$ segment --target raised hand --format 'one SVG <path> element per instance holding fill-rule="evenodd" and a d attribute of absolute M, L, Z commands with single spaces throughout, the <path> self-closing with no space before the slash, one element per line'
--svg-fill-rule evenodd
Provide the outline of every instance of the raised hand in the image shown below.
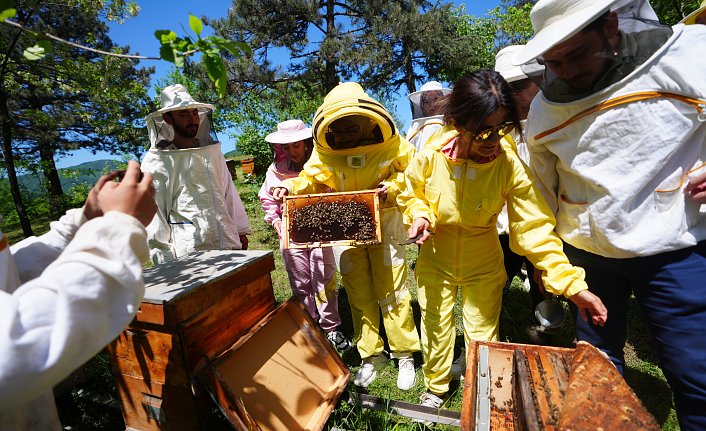
<path fill-rule="evenodd" d="M 102 187 L 98 190 L 97 197 L 100 209 L 105 213 L 112 211 L 118 211 L 132 216 L 138 219 L 143 225 L 148 226 L 157 210 L 157 206 L 155 200 L 155 191 L 152 182 L 152 177 L 150 173 L 142 174 L 140 170 L 140 165 L 134 161 L 129 161 L 127 169 L 122 180 L 119 182 L 108 181 L 103 183 Z"/>

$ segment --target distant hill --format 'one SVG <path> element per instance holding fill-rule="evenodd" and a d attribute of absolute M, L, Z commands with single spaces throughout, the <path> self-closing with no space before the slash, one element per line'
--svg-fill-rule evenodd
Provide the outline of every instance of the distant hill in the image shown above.
<path fill-rule="evenodd" d="M 68 191 L 72 186 L 83 184 L 93 185 L 102 174 L 119 168 L 123 164 L 119 161 L 115 160 L 97 160 L 66 168 L 59 169 L 59 176 L 64 192 Z M 34 194 L 40 192 L 40 179 L 33 175 L 20 175 L 18 179 L 21 187 Z M 8 182 L 7 178 L 2 178 L 0 181 L 4 183 Z"/>

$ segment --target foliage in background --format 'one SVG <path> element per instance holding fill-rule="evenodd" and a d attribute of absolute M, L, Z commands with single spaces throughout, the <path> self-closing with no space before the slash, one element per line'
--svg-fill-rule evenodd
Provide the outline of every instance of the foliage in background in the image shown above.
<path fill-rule="evenodd" d="M 673 25 L 679 22 L 684 17 L 698 8 L 702 0 L 688 0 L 684 1 L 672 0 L 650 0 L 650 3 L 657 14 L 661 23 L 668 25 Z"/>
<path fill-rule="evenodd" d="M 160 57 L 146 57 L 127 54 L 108 39 L 106 20 L 120 21 L 139 12 L 137 4 L 130 0 L 69 0 L 57 3 L 34 0 L 1 0 L 0 5 L 0 46 L 7 47 L 0 54 L 0 122 L 2 126 L 2 149 L 9 180 L 12 199 L 25 236 L 33 234 L 16 177 L 15 160 L 29 157 L 38 164 L 46 179 L 53 207 L 59 215 L 67 204 L 56 172 L 55 159 L 65 152 L 81 148 L 106 151 L 115 154 L 131 153 L 139 157 L 146 143 L 142 122 L 148 103 L 147 90 L 152 69 L 135 69 L 137 59 L 163 59 L 183 66 L 186 57 L 199 53 L 206 72 L 220 97 L 225 97 L 227 74 L 222 52 L 235 59 L 250 50 L 244 43 L 216 36 L 201 37 L 203 22 L 191 15 L 188 23 L 196 35 L 195 42 L 189 37 L 180 37 L 170 30 L 159 30 L 154 33 L 161 45 Z M 26 101 L 26 106 L 11 106 L 10 101 Z M 17 97 L 24 92 L 25 98 Z"/>
<path fill-rule="evenodd" d="M 414 91 L 417 83 L 433 78 L 426 59 L 434 52 L 439 58 L 467 59 L 474 56 L 474 41 L 455 32 L 457 17 L 453 12 L 451 4 L 438 1 L 392 0 L 369 1 L 359 0 L 336 1 L 288 0 L 277 2 L 262 0 L 244 0 L 235 3 L 227 18 L 212 22 L 215 29 L 224 36 L 242 35 L 254 50 L 252 57 L 242 58 L 230 63 L 231 87 L 234 92 L 241 92 L 278 82 L 294 80 L 307 83 L 323 96 L 342 80 L 356 80 L 372 92 L 390 94 L 404 86 L 406 91 Z M 270 58 L 274 50 L 285 50 L 289 55 L 290 61 L 282 65 L 273 65 Z"/>
<path fill-rule="evenodd" d="M 55 165 L 56 158 L 69 151 L 80 148 L 113 152 L 131 151 L 142 145 L 143 134 L 137 122 L 144 114 L 142 110 L 148 101 L 146 93 L 150 70 L 135 68 L 135 61 L 122 58 L 103 58 L 99 54 L 66 44 L 58 44 L 47 57 L 35 51 L 34 61 L 27 60 L 26 49 L 37 43 L 36 32 L 27 30 L 25 26 L 43 33 L 56 33 L 72 43 L 87 44 L 109 51 L 118 49 L 106 34 L 108 30 L 101 13 L 118 14 L 122 8 L 129 8 L 128 2 L 71 1 L 63 3 L 24 0 L 16 2 L 16 17 L 20 27 L 10 25 L 5 20 L 0 28 L 0 118 L 2 125 L 2 150 L 14 204 L 25 235 L 32 235 L 32 230 L 17 182 L 16 165 L 42 173 L 47 186 L 50 207 L 56 217 L 62 213 L 67 204 Z"/>
<path fill-rule="evenodd" d="M 231 137 L 235 139 L 237 153 L 253 155 L 255 160 L 255 172 L 259 175 L 264 173 L 273 160 L 273 148 L 264 139 L 266 135 L 277 130 L 277 123 L 290 119 L 300 119 L 310 125 L 314 113 L 324 99 L 313 95 L 311 91 L 300 84 L 284 82 L 278 84 L 272 89 L 268 89 L 258 92 L 250 92 L 241 96 L 236 104 L 225 108 L 228 122 L 236 127 L 231 133 Z"/>
<path fill-rule="evenodd" d="M 460 10 L 457 30 L 459 34 L 475 40 L 478 47 L 475 57 L 466 62 L 447 65 L 446 67 L 440 66 L 440 75 L 446 80 L 452 82 L 466 74 L 481 69 L 492 69 L 494 65 L 496 52 L 509 45 L 526 43 L 533 34 L 529 13 L 532 7 L 531 3 L 516 5 L 504 3 L 500 6 L 488 11 L 486 17 L 478 17 L 467 15 L 463 6 Z"/>
<path fill-rule="evenodd" d="M 371 3 L 375 5 L 363 17 L 370 30 L 365 35 L 365 45 L 370 51 L 359 57 L 354 67 L 355 72 L 363 86 L 375 92 L 389 96 L 402 90 L 408 94 L 417 90 L 417 83 L 423 83 L 432 79 L 438 79 L 442 71 L 454 64 L 473 62 L 480 48 L 476 39 L 455 31 L 462 19 L 456 7 L 451 3 L 424 1 L 410 1 Z"/>
<path fill-rule="evenodd" d="M 58 174 L 65 192 L 63 197 L 66 208 L 75 208 L 80 207 L 84 204 L 87 194 L 101 175 L 116 169 L 122 169 L 126 166 L 127 161 L 104 160 L 84 163 L 71 168 L 59 169 Z M 50 201 L 47 197 L 46 183 L 43 179 L 41 173 L 28 171 L 25 175 L 18 177 L 19 186 L 24 197 L 28 214 L 37 234 L 43 233 L 47 228 L 42 226 L 54 219 L 55 209 L 51 208 Z M 0 227 L 3 232 L 8 235 L 11 243 L 21 239 L 20 222 L 13 205 L 7 178 L 0 178 Z"/>
<path fill-rule="evenodd" d="M 226 87 L 228 78 L 225 64 L 220 52 L 226 53 L 232 58 L 237 58 L 250 52 L 248 45 L 242 42 L 215 36 L 200 37 L 204 26 L 202 20 L 190 14 L 189 19 L 189 26 L 196 36 L 196 40 L 192 41 L 190 37 L 180 37 L 172 30 L 156 30 L 155 36 L 161 44 L 160 53 L 161 58 L 173 63 L 178 67 L 184 67 L 186 57 L 200 51 L 201 59 L 210 80 L 214 85 L 217 93 L 221 98 L 226 96 Z"/>

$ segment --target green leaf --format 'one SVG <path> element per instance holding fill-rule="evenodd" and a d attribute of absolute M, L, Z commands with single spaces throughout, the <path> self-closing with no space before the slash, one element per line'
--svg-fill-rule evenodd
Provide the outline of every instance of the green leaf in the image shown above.
<path fill-rule="evenodd" d="M 243 54 L 250 54 L 252 53 L 252 49 L 251 48 L 247 43 L 243 42 L 236 42 L 236 44 Z"/>
<path fill-rule="evenodd" d="M 6 8 L 0 7 L 0 21 L 4 21 L 8 18 L 12 18 L 16 16 L 16 9 L 12 8 Z"/>
<path fill-rule="evenodd" d="M 173 44 L 174 49 L 180 52 L 185 52 L 194 49 L 194 45 L 189 38 L 184 39 L 178 38 Z"/>
<path fill-rule="evenodd" d="M 177 52 L 175 52 L 174 62 L 176 66 L 176 67 L 181 68 L 184 66 L 184 56 Z"/>
<path fill-rule="evenodd" d="M 15 3 L 14 0 L 0 0 L 0 21 L 4 21 L 5 19 L 15 17 L 16 15 Z"/>
<path fill-rule="evenodd" d="M 165 60 L 170 62 L 175 63 L 175 56 L 174 49 L 168 44 L 163 44 L 160 49 L 160 57 Z"/>
<path fill-rule="evenodd" d="M 50 42 L 46 40 L 39 40 L 36 45 L 25 49 L 23 53 L 24 57 L 29 60 L 32 61 L 38 60 L 44 58 L 52 50 L 52 46 Z"/>
<path fill-rule="evenodd" d="M 191 28 L 196 34 L 196 35 L 200 37 L 200 35 L 203 29 L 203 24 L 200 18 L 196 17 L 195 16 L 190 14 L 189 17 L 189 24 Z"/>
<path fill-rule="evenodd" d="M 195 44 L 195 48 L 199 50 L 200 51 L 206 51 L 212 48 L 212 44 L 209 40 L 205 39 L 198 39 Z"/>
<path fill-rule="evenodd" d="M 222 59 L 219 55 L 213 55 L 208 53 L 204 53 L 203 60 L 206 66 L 207 72 L 216 89 L 217 92 L 221 98 L 225 96 L 226 92 L 227 76 L 225 65 Z"/>
<path fill-rule="evenodd" d="M 176 40 L 178 38 L 177 37 L 176 33 L 170 30 L 158 30 L 154 32 L 155 37 L 159 40 L 161 44 L 168 44 Z"/>
<path fill-rule="evenodd" d="M 206 40 L 210 41 L 214 45 L 215 45 L 220 49 L 225 50 L 229 52 L 235 56 L 239 56 L 243 53 L 250 54 L 250 47 L 246 44 L 242 42 L 238 42 L 231 40 L 215 36 L 209 36 Z"/>

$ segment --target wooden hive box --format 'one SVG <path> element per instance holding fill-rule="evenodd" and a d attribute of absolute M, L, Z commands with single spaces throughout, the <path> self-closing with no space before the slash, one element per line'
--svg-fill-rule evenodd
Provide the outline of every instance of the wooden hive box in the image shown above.
<path fill-rule="evenodd" d="M 380 243 L 382 239 L 379 205 L 379 198 L 374 190 L 366 190 L 364 191 L 344 192 L 287 196 L 284 198 L 283 219 L 283 231 L 285 248 L 312 248 L 330 246 L 338 246 L 368 244 L 373 244 Z M 346 239 L 343 235 L 339 238 L 333 240 L 323 241 L 303 241 L 297 238 L 292 231 L 292 216 L 293 212 L 306 206 L 316 204 L 322 202 L 344 202 L 351 201 L 365 204 L 369 210 L 375 223 L 374 238 L 362 241 L 350 239 Z"/>
<path fill-rule="evenodd" d="M 572 349 L 543 346 L 496 342 L 473 341 L 469 346 L 467 358 L 467 368 L 464 382 L 461 421 L 461 429 L 465 431 L 476 430 L 499 430 L 508 431 L 520 428 L 515 426 L 519 419 L 517 409 L 519 402 L 515 392 L 515 369 L 514 358 L 516 349 L 523 352 L 528 361 L 529 367 L 537 376 L 542 375 L 533 381 L 538 395 L 537 404 L 544 417 L 545 423 L 551 423 L 555 407 L 560 404 L 568 381 L 568 365 L 571 361 Z"/>
<path fill-rule="evenodd" d="M 262 319 L 276 308 L 270 273 L 275 268 L 271 251 L 197 251 L 175 261 L 158 265 L 144 272 L 146 291 L 142 304 L 134 320 L 118 338 L 107 347 L 127 430 L 193 430 L 208 429 L 207 421 L 213 405 L 207 393 L 199 393 L 193 382 L 198 364 L 214 360 Z"/>
<path fill-rule="evenodd" d="M 346 387 L 350 376 L 349 371 L 317 325 L 297 300 L 292 298 L 271 313 L 219 357 L 199 372 L 199 377 L 223 413 L 237 430 L 287 431 L 319 431 L 323 429 L 337 401 Z"/>
<path fill-rule="evenodd" d="M 510 430 L 525 431 L 584 430 L 658 430 L 659 426 L 605 355 L 588 343 L 579 343 L 576 349 L 506 343 L 475 341 L 469 346 L 463 396 L 461 423 L 461 430 Z"/>

